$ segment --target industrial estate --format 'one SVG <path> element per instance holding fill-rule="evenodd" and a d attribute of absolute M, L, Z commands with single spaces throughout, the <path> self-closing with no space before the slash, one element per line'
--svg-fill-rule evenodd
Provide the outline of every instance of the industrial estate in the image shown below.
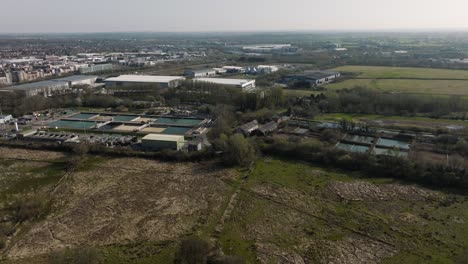
<path fill-rule="evenodd" d="M 468 257 L 468 63 L 468 36 L 455 33 L 290 33 L 227 34 L 112 33 L 42 36 L 0 36 L 0 263 L 177 263 L 181 264 L 300 263 L 467 263 Z"/>

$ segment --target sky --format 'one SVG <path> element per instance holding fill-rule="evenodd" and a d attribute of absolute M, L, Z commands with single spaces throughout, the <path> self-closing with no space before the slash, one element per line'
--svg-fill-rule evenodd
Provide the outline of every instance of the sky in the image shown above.
<path fill-rule="evenodd" d="M 237 0 L 233 1 L 223 0 L 0 0 L 0 33 L 67 33 L 90 32 L 200 32 L 219 31 L 223 32 L 238 31 L 292 31 L 341 30 L 345 31 L 392 30 L 425 30 L 429 29 L 446 30 L 468 30 L 468 0 L 265 0 Z"/>

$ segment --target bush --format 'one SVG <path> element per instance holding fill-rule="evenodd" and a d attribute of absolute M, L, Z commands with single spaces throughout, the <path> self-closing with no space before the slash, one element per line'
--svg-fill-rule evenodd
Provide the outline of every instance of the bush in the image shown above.
<path fill-rule="evenodd" d="M 22 199 L 16 200 L 12 206 L 14 213 L 14 220 L 17 222 L 21 222 L 38 219 L 48 214 L 49 208 L 49 201 L 46 197 L 42 196 L 33 196 L 35 197 L 30 197 Z"/>
<path fill-rule="evenodd" d="M 236 135 L 231 136 L 228 141 L 226 147 L 223 158 L 225 164 L 230 165 L 234 165 L 247 166 L 254 162 L 256 158 L 256 151 L 254 147 L 243 135 L 239 134 L 234 134 Z"/>
<path fill-rule="evenodd" d="M 196 239 L 189 239 L 181 242 L 179 249 L 176 253 L 175 259 L 174 263 L 179 264 L 206 264 L 207 262 L 208 256 L 210 252 L 210 247 L 208 243 L 202 240 Z"/>
<path fill-rule="evenodd" d="M 53 264 L 95 264 L 102 263 L 102 256 L 100 252 L 96 249 L 87 247 L 82 248 L 70 249 L 60 252 L 55 253 L 50 256 L 50 263 Z"/>

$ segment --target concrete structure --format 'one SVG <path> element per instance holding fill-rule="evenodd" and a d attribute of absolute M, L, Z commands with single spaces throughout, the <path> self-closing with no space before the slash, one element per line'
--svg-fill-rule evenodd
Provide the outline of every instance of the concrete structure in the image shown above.
<path fill-rule="evenodd" d="M 184 140 L 184 136 L 173 135 L 157 134 L 149 134 L 142 138 L 142 147 L 147 150 L 151 150 L 156 151 L 167 149 L 172 150 L 177 150 L 177 151 L 181 150 L 185 143 Z"/>
<path fill-rule="evenodd" d="M 224 85 L 234 87 L 241 88 L 245 91 L 251 91 L 255 89 L 255 80 L 247 79 L 234 79 L 214 78 L 199 78 L 194 80 L 198 82 L 203 82 L 221 85 Z"/>
<path fill-rule="evenodd" d="M 38 132 L 29 133 L 23 136 L 21 139 L 26 140 L 32 141 L 47 142 L 68 143 L 75 143 L 79 142 L 79 137 L 73 134 L 57 133 L 51 133 L 43 131 L 36 131 Z"/>
<path fill-rule="evenodd" d="M 2 90 L 7 91 L 17 92 L 27 97 L 38 95 L 51 96 L 53 93 L 65 91 L 70 89 L 68 82 L 49 80 L 47 81 L 42 81 L 38 82 L 19 85 L 2 88 Z"/>
<path fill-rule="evenodd" d="M 335 79 L 340 77 L 342 75 L 338 72 L 316 71 L 308 71 L 301 74 L 294 74 L 283 76 L 282 80 L 280 81 L 283 83 L 289 84 L 302 83 L 308 83 L 313 86 L 318 86 L 330 83 L 334 81 Z"/>
<path fill-rule="evenodd" d="M 12 115 L 0 115 L 0 124 L 4 124 L 12 120 L 13 119 Z"/>
<path fill-rule="evenodd" d="M 109 78 L 104 81 L 107 85 L 112 86 L 126 85 L 137 84 L 158 84 L 162 88 L 175 88 L 180 86 L 185 79 L 185 77 L 179 76 L 162 76 L 140 75 L 122 75 L 118 77 Z"/>
<path fill-rule="evenodd" d="M 184 74 L 186 77 L 191 78 L 192 78 L 211 77 L 216 76 L 217 73 L 215 69 L 201 69 L 197 70 L 186 70 Z"/>

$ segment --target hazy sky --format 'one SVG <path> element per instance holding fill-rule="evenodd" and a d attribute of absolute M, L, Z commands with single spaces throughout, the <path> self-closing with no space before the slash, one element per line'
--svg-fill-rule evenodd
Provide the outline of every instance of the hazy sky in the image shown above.
<path fill-rule="evenodd" d="M 263 31 L 302 30 L 368 30 L 391 29 L 468 29 L 468 0 L 233 0 L 82 0 L 0 0 L 0 33 L 71 32 L 149 31 Z"/>

